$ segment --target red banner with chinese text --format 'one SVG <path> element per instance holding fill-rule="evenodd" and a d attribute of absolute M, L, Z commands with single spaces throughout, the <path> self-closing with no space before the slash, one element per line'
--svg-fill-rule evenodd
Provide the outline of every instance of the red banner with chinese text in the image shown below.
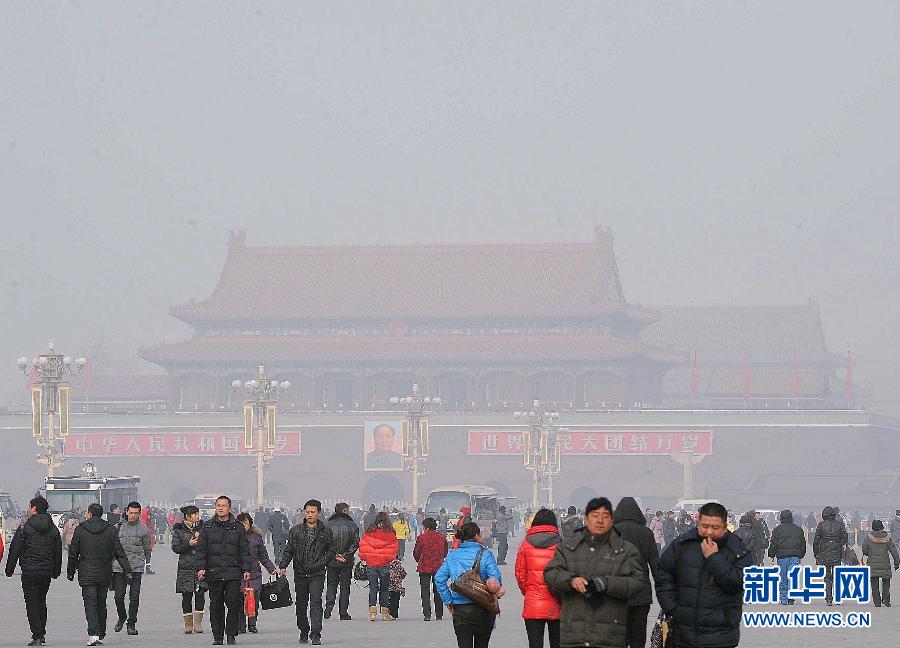
<path fill-rule="evenodd" d="M 713 434 L 711 430 L 629 430 L 571 431 L 558 433 L 562 455 L 668 455 L 674 453 L 689 453 L 707 456 L 712 453 Z M 507 430 L 501 431 L 469 429 L 468 434 L 468 455 L 516 455 L 523 453 L 523 430 Z"/>
<path fill-rule="evenodd" d="M 153 432 L 131 433 L 104 432 L 94 433 L 70 433 L 65 442 L 65 452 L 67 456 L 99 457 L 106 456 L 164 457 L 179 456 L 246 456 L 256 450 L 247 451 L 244 446 L 243 430 L 222 428 L 199 432 Z M 280 455 L 301 455 L 300 431 L 278 431 L 275 452 Z"/>

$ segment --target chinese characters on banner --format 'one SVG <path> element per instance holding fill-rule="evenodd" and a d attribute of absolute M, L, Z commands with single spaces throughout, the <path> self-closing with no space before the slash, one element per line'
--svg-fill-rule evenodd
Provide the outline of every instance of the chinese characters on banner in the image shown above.
<path fill-rule="evenodd" d="M 701 455 L 712 454 L 712 430 L 631 430 L 571 431 L 558 433 L 562 455 L 668 455 L 674 453 L 691 453 Z M 468 455 L 516 455 L 523 453 L 523 430 L 506 430 L 500 431 L 469 429 L 468 434 Z"/>
<path fill-rule="evenodd" d="M 114 456 L 247 456 L 248 452 L 243 446 L 243 431 L 223 428 L 199 432 L 175 432 L 167 431 L 140 433 L 72 433 L 65 439 L 65 453 L 69 456 L 95 457 Z M 300 431 L 278 431 L 275 453 L 281 455 L 301 455 Z"/>

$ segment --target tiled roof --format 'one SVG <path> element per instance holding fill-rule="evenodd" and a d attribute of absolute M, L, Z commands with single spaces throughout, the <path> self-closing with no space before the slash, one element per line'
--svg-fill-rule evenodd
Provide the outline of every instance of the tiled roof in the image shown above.
<path fill-rule="evenodd" d="M 441 336 L 334 336 L 324 337 L 236 338 L 198 337 L 186 342 L 141 349 L 138 353 L 142 358 L 163 366 L 186 364 L 261 364 L 274 365 L 314 363 L 419 362 L 495 362 L 528 363 L 585 362 L 615 359 L 641 358 L 665 364 L 681 363 L 683 358 L 647 347 L 640 343 L 600 336 L 445 335 Z"/>
<path fill-rule="evenodd" d="M 700 365 L 723 363 L 741 365 L 745 351 L 751 364 L 768 363 L 792 365 L 795 352 L 801 365 L 806 362 L 827 362 L 831 360 L 826 347 L 818 306 L 812 304 L 801 306 L 751 307 L 694 307 L 661 309 L 659 320 L 643 329 L 640 336 L 643 343 L 691 357 L 696 350 Z"/>
<path fill-rule="evenodd" d="M 561 244 L 245 247 L 243 232 L 232 236 L 228 256 L 218 284 L 208 300 L 172 307 L 171 314 L 189 323 L 252 320 L 352 319 L 520 317 L 582 317 L 614 312 L 646 322 L 647 313 L 624 302 L 610 231 L 597 227 L 594 242 Z"/>

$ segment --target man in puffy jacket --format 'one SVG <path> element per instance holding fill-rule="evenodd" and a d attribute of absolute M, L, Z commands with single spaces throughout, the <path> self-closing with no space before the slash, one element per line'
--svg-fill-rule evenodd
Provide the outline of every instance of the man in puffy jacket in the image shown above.
<path fill-rule="evenodd" d="M 585 508 L 584 528 L 575 532 L 571 538 L 561 542 L 545 569 L 544 576 L 548 589 L 561 603 L 560 646 L 589 646 L 593 648 L 620 648 L 625 645 L 628 602 L 642 590 L 646 576 L 646 567 L 636 547 L 624 539 L 619 531 L 613 527 L 613 507 L 608 499 L 600 497 L 590 500 Z"/>
<path fill-rule="evenodd" d="M 323 612 L 322 598 L 328 566 L 335 557 L 333 531 L 320 520 L 321 504 L 318 500 L 309 500 L 304 507 L 304 521 L 291 529 L 287 545 L 279 564 L 281 575 L 285 574 L 287 567 L 293 562 L 295 582 L 297 627 L 299 631 L 299 641 L 304 644 L 311 640 L 313 645 L 321 645 L 321 639 Z"/>
<path fill-rule="evenodd" d="M 6 567 L 6 576 L 12 578 L 17 562 L 21 568 L 21 582 L 32 639 L 28 646 L 39 646 L 45 643 L 47 612 L 46 599 L 51 580 L 57 578 L 61 574 L 62 554 L 62 544 L 59 531 L 52 519 L 47 513 L 48 503 L 45 498 L 38 496 L 30 501 L 27 521 L 17 529 L 10 544 Z"/>
<path fill-rule="evenodd" d="M 223 495 L 216 499 L 214 517 L 202 524 L 195 551 L 195 566 L 197 570 L 197 580 L 208 582 L 210 601 L 210 623 L 215 645 L 221 645 L 226 635 L 228 645 L 234 645 L 243 608 L 242 582 L 249 582 L 251 575 L 251 564 L 248 538 L 243 526 L 231 513 L 231 499 Z"/>
<path fill-rule="evenodd" d="M 339 602 L 339 619 L 344 620 L 351 620 L 348 608 L 355 553 L 359 545 L 359 527 L 349 514 L 349 505 L 345 503 L 338 503 L 335 507 L 335 512 L 326 523 L 332 532 L 335 557 L 327 566 L 326 575 L 327 579 L 326 600 L 324 611 L 324 618 L 329 619 L 334 607 L 338 589 L 340 589 Z"/>
<path fill-rule="evenodd" d="M 779 515 L 780 523 L 772 532 L 768 553 L 769 557 L 775 558 L 780 569 L 779 600 L 781 605 L 793 604 L 793 600 L 788 599 L 789 582 L 788 578 L 792 569 L 800 564 L 806 553 L 806 538 L 802 528 L 793 523 L 793 513 L 789 510 L 782 510 Z"/>
<path fill-rule="evenodd" d="M 412 556 L 417 563 L 417 571 L 420 583 L 420 592 L 424 620 L 430 621 L 432 614 L 431 600 L 433 596 L 435 618 L 440 621 L 443 617 L 443 604 L 435 582 L 435 575 L 446 557 L 448 550 L 448 544 L 444 533 L 437 531 L 437 521 L 431 517 L 425 517 L 422 524 L 425 531 L 417 537 Z"/>
<path fill-rule="evenodd" d="M 742 542 L 756 564 L 756 537 L 753 533 L 753 514 L 749 512 L 744 514 L 740 517 L 738 528 L 733 532 Z"/>
<path fill-rule="evenodd" d="M 646 568 L 642 576 L 643 585 L 639 593 L 629 600 L 628 605 L 626 644 L 627 648 L 643 648 L 646 643 L 647 619 L 652 601 L 652 590 L 649 573 L 655 580 L 659 555 L 653 532 L 646 525 L 646 520 L 633 497 L 623 497 L 614 511 L 614 528 L 619 531 L 624 539 L 636 547 Z"/>
<path fill-rule="evenodd" d="M 891 562 L 893 558 L 893 571 L 900 569 L 900 554 L 893 540 L 887 533 L 881 520 L 875 519 L 872 523 L 872 529 L 865 537 L 862 544 L 862 554 L 869 558 L 866 562 L 870 568 L 870 578 L 873 604 L 877 607 L 883 606 L 890 607 L 890 583 L 892 576 Z"/>
<path fill-rule="evenodd" d="M 93 646 L 98 645 L 106 635 L 107 607 L 107 594 L 112 575 L 112 559 L 116 560 L 126 574 L 126 578 L 131 578 L 130 566 L 119 539 L 117 529 L 103 518 L 103 507 L 95 502 L 88 507 L 87 519 L 75 529 L 69 549 L 67 568 L 67 577 L 71 582 L 77 573 L 82 592 L 87 623 L 88 645 Z"/>
<path fill-rule="evenodd" d="M 150 561 L 152 541 L 150 529 L 139 521 L 141 513 L 141 505 L 137 502 L 131 502 L 126 507 L 126 519 L 117 526 L 119 538 L 131 568 L 128 572 L 123 572 L 117 563 L 113 563 L 113 582 L 115 594 L 114 598 L 119 619 L 114 627 L 115 632 L 120 632 L 127 621 L 127 635 L 137 635 L 136 623 L 140 600 L 141 582 L 145 567 Z M 125 600 L 126 587 L 129 591 L 129 605 L 126 611 Z M 125 579 L 129 572 L 132 579 Z"/>
<path fill-rule="evenodd" d="M 562 540 L 559 534 L 556 518 L 553 512 L 547 509 L 541 509 L 536 514 L 533 522 L 519 548 L 515 564 L 516 581 L 524 597 L 523 615 L 530 647 L 543 646 L 544 625 L 547 625 L 550 646 L 558 646 L 560 641 L 560 604 L 550 592 L 544 579 L 544 570 L 556 552 L 556 548 Z"/>
<path fill-rule="evenodd" d="M 676 531 L 675 512 L 670 510 L 671 511 L 667 511 L 662 523 L 662 527 L 664 543 L 664 548 L 670 545 L 677 535 Z"/>
<path fill-rule="evenodd" d="M 719 503 L 707 503 L 700 508 L 698 525 L 678 538 L 663 552 L 658 565 L 656 584 L 657 597 L 664 613 L 674 619 L 675 631 L 675 645 L 696 648 L 732 648 L 738 645 L 742 606 L 743 580 L 743 568 L 753 565 L 753 557 L 738 537 L 727 530 L 727 510 Z"/>
<path fill-rule="evenodd" d="M 822 518 L 816 529 L 813 545 L 813 553 L 816 560 L 816 564 L 826 566 L 826 605 L 831 606 L 833 602 L 833 567 L 842 563 L 843 550 L 848 541 L 847 531 L 843 521 L 837 519 L 836 509 L 827 505 L 822 511 Z"/>
<path fill-rule="evenodd" d="M 567 509 L 566 515 L 561 523 L 560 530 L 561 537 L 564 539 L 568 539 L 572 537 L 575 531 L 583 526 L 582 518 L 577 514 L 577 510 L 575 506 L 569 506 Z"/>

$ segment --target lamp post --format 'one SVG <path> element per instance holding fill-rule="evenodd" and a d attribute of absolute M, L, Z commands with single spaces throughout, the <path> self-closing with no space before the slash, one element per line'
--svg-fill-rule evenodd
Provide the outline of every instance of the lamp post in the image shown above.
<path fill-rule="evenodd" d="M 64 380 L 67 375 L 83 371 L 87 362 L 82 356 L 73 361 L 71 357 L 58 354 L 55 349 L 55 342 L 51 340 L 48 344 L 48 352 L 40 355 L 31 360 L 31 369 L 27 357 L 17 358 L 17 366 L 24 375 L 37 374 L 37 379 L 31 388 L 32 420 L 32 432 L 37 444 L 44 452 L 37 454 L 37 462 L 47 465 L 47 477 L 54 477 L 56 469 L 65 462 L 64 443 L 69 431 L 69 386 Z M 59 414 L 59 434 L 57 439 L 55 416 Z M 47 419 L 47 430 L 45 436 L 43 422 L 44 412 Z"/>
<path fill-rule="evenodd" d="M 514 419 L 524 427 L 523 457 L 525 468 L 533 473 L 532 507 L 537 509 L 541 504 L 540 492 L 542 488 L 547 490 L 546 506 L 553 506 L 553 477 L 560 473 L 560 446 L 558 434 L 568 429 L 558 425 L 559 413 L 555 411 L 542 411 L 539 400 L 534 400 L 532 410 L 514 412 Z"/>
<path fill-rule="evenodd" d="M 248 397 L 243 406 L 244 424 L 244 447 L 248 452 L 256 454 L 257 490 L 257 507 L 263 508 L 265 504 L 264 489 L 265 468 L 274 456 L 277 439 L 277 395 L 279 390 L 286 391 L 291 387 L 289 381 L 278 382 L 265 377 L 263 366 L 258 366 L 258 377 L 242 383 L 238 378 L 232 382 L 233 391 L 238 391 L 243 387 Z"/>
<path fill-rule="evenodd" d="M 420 461 L 424 461 L 427 457 L 429 449 L 429 427 L 426 410 L 440 406 L 442 401 L 440 397 L 423 396 L 419 394 L 418 384 L 414 383 L 412 387 L 412 395 L 400 397 L 390 397 L 389 402 L 394 405 L 399 405 L 406 412 L 402 422 L 402 453 L 406 461 L 406 469 L 412 473 L 412 502 L 413 508 L 417 508 L 419 504 L 418 481 L 420 476 L 424 475 L 426 469 L 420 466 Z"/>

